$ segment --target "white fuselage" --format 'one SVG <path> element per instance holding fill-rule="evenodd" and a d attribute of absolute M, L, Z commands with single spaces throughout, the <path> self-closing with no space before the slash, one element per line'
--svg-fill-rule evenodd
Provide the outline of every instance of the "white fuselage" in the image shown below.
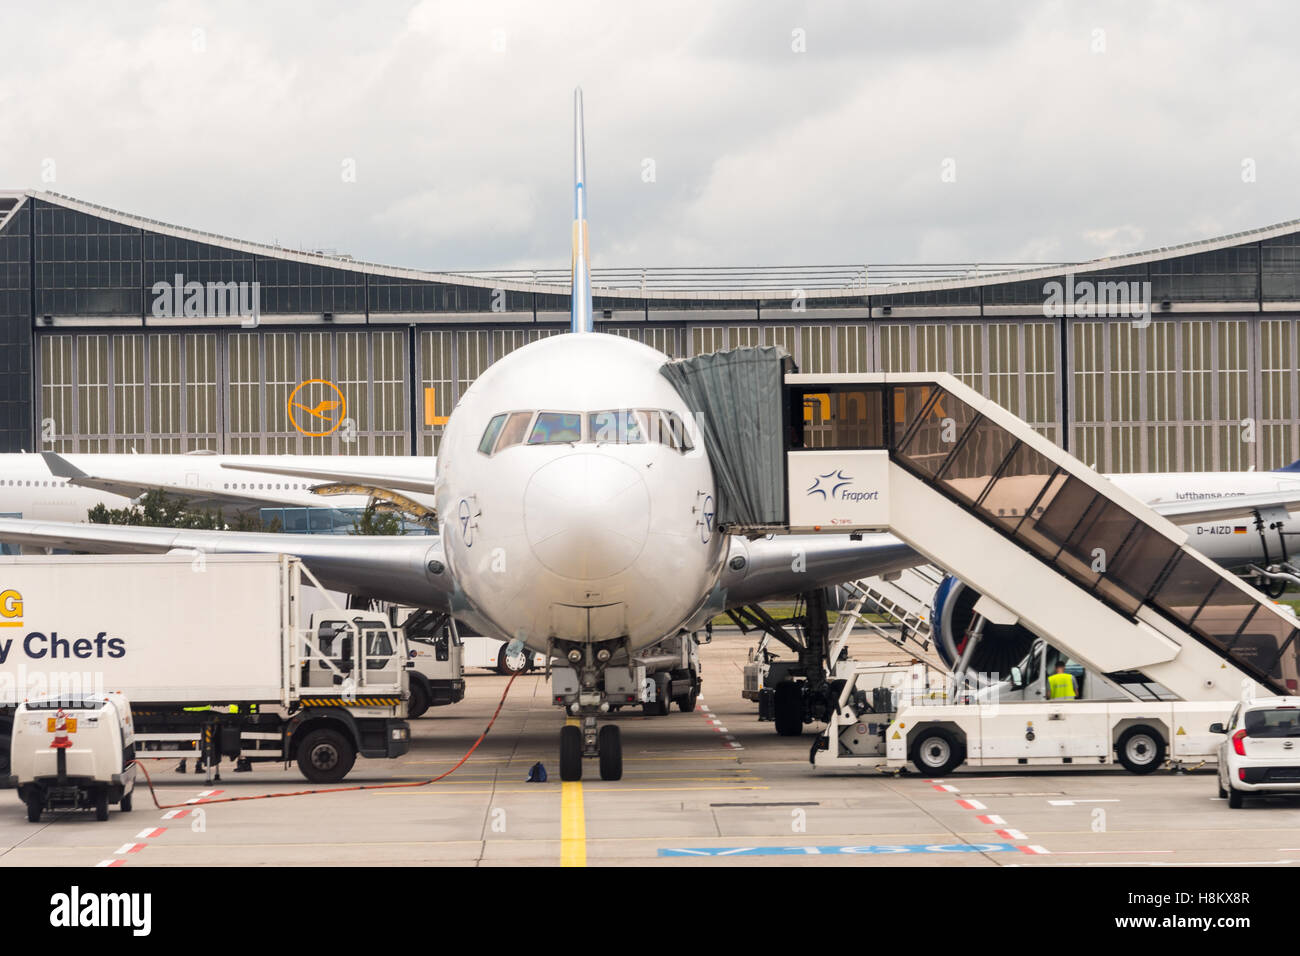
<path fill-rule="evenodd" d="M 1234 496 L 1300 490 L 1300 472 L 1262 472 L 1229 472 L 1127 474 L 1108 476 L 1125 492 L 1153 507 L 1168 503 L 1200 502 L 1228 504 Z M 1263 560 L 1263 548 L 1252 518 L 1241 518 L 1185 524 L 1173 518 L 1189 535 L 1187 544 L 1226 568 L 1237 569 Z M 1276 533 L 1268 533 L 1268 544 L 1272 558 L 1277 559 L 1278 539 Z M 1295 518 L 1287 523 L 1287 531 L 1295 531 Z"/>
<path fill-rule="evenodd" d="M 329 470 L 345 469 L 351 459 L 338 456 L 163 454 L 69 454 L 61 456 L 69 463 L 90 476 L 147 488 L 159 488 L 176 498 L 196 498 L 208 493 L 233 501 L 226 513 L 239 510 L 239 500 L 247 500 L 250 507 L 362 508 L 369 501 L 366 495 L 319 496 L 310 490 L 323 481 L 308 478 L 225 468 L 223 464 L 232 463 Z M 39 454 L 0 454 L 0 514 L 45 521 L 87 521 L 87 512 L 99 503 L 114 509 L 127 507 L 136 496 L 76 485 L 52 475 L 44 459 Z M 385 474 L 431 479 L 435 464 L 431 458 L 392 457 L 381 459 Z M 404 492 L 424 505 L 433 506 L 431 496 Z M 358 458 L 357 462 L 377 463 L 375 458 Z"/>
<path fill-rule="evenodd" d="M 701 446 L 687 452 L 656 440 L 598 440 L 590 415 L 613 410 L 658 410 L 688 421 L 690 414 L 681 397 L 659 370 L 668 357 L 631 339 L 598 333 L 556 335 L 525 346 L 494 364 L 467 390 L 447 423 L 438 459 L 437 505 L 445 552 L 468 617 L 479 629 L 545 651 L 552 639 L 590 644 L 625 638 L 631 651 L 678 631 L 698 611 L 717 584 L 727 543 L 713 526 L 714 476 Z M 583 425 L 581 439 L 551 441 L 534 425 L 523 442 L 480 451 L 486 430 L 497 415 L 541 412 L 580 413 Z"/>

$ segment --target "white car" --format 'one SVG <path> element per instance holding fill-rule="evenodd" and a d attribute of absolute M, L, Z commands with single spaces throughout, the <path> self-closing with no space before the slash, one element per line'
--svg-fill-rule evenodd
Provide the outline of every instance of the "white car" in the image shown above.
<path fill-rule="evenodd" d="M 1227 724 L 1212 724 L 1210 730 L 1225 736 L 1218 750 L 1218 776 L 1219 796 L 1227 798 L 1230 808 L 1241 808 L 1246 795 L 1273 793 L 1300 793 L 1300 697 L 1274 697 L 1242 702 L 1233 711 Z"/>

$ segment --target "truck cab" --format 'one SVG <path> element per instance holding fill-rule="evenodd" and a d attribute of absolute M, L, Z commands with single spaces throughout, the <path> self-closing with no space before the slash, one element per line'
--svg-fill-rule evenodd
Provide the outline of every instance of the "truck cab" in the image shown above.
<path fill-rule="evenodd" d="M 1066 673 L 1074 677 L 1078 701 L 1113 701 L 1130 700 L 1134 695 L 1141 699 L 1172 700 L 1172 695 L 1160 685 L 1147 681 L 1139 674 L 1102 674 L 1091 669 L 1039 638 L 1034 641 L 1025 657 L 1010 669 L 1005 679 L 981 688 L 975 696 L 978 703 L 1013 702 L 1037 702 L 1050 700 L 1048 679 L 1060 664 L 1064 664 Z"/>

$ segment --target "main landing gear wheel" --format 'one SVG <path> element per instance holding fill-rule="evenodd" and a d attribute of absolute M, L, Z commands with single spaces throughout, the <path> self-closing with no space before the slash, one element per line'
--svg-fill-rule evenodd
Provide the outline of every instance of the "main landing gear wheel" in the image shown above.
<path fill-rule="evenodd" d="M 1135 774 L 1145 774 L 1153 772 L 1164 762 L 1165 746 L 1163 739 L 1158 731 L 1148 725 L 1137 725 L 1126 730 L 1118 739 L 1116 747 L 1119 761 L 1126 769 Z"/>
<path fill-rule="evenodd" d="M 600 729 L 598 740 L 600 775 L 601 779 L 607 781 L 616 781 L 621 779 L 623 769 L 622 764 L 621 737 L 620 728 L 615 725 L 606 725 Z"/>
<path fill-rule="evenodd" d="M 561 780 L 569 782 L 582 780 L 583 744 L 582 733 L 579 727 L 565 725 L 560 731 L 560 772 Z"/>
<path fill-rule="evenodd" d="M 803 728 L 803 710 L 802 689 L 799 684 L 793 681 L 784 681 L 775 688 L 774 697 L 774 723 L 777 734 L 784 737 L 800 736 Z"/>
<path fill-rule="evenodd" d="M 938 776 L 946 775 L 961 765 L 965 758 L 965 748 L 953 733 L 943 728 L 936 728 L 922 732 L 912 749 L 911 758 L 916 769 L 923 774 Z"/>

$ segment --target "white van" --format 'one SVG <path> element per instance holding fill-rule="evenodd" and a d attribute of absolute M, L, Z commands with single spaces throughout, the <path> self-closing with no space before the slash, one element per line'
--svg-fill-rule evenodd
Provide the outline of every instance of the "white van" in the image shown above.
<path fill-rule="evenodd" d="M 37 823 L 45 809 L 94 809 L 98 820 L 108 820 L 110 803 L 119 805 L 122 811 L 131 811 L 136 769 L 133 724 L 129 702 L 120 694 L 86 694 L 21 702 L 14 715 L 11 748 L 11 774 L 3 783 L 16 789 L 27 808 L 29 822 Z"/>

